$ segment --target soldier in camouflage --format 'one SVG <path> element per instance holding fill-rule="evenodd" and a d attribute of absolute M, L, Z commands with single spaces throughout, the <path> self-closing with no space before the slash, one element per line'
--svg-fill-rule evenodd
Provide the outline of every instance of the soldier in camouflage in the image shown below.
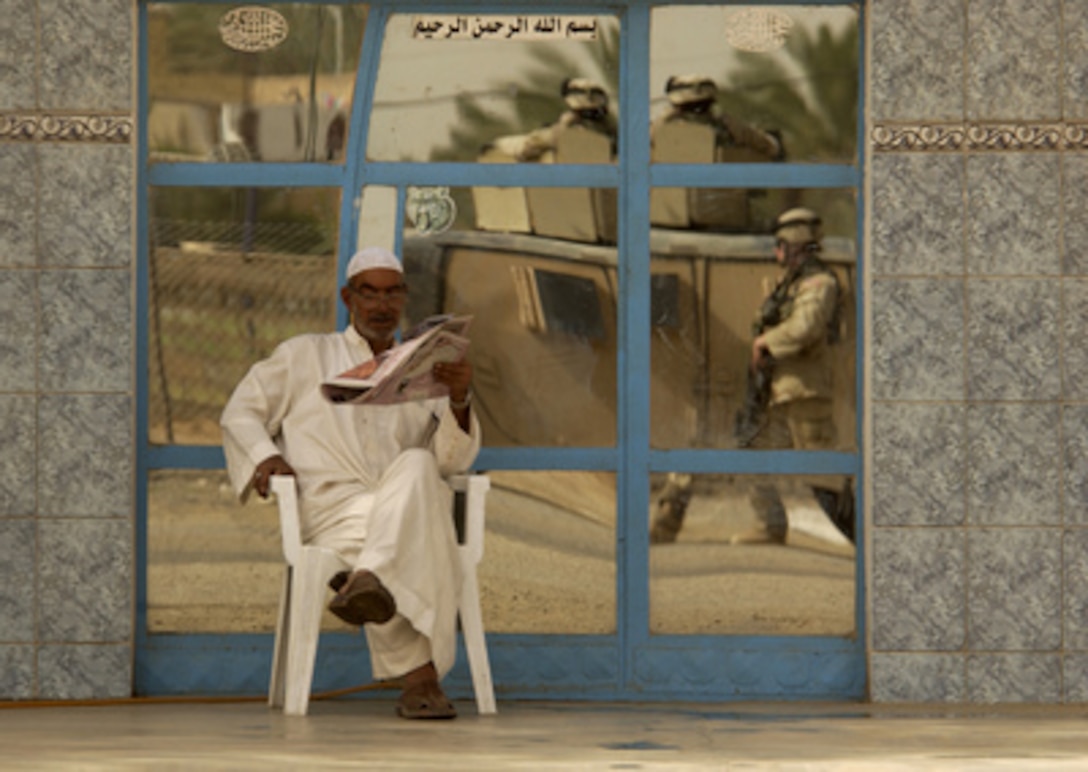
<path fill-rule="evenodd" d="M 564 129 L 580 127 L 605 135 L 615 144 L 616 129 L 609 112 L 609 98 L 603 87 L 591 80 L 583 78 L 568 78 L 561 83 L 560 92 L 567 108 L 554 123 L 536 130 L 526 135 L 516 155 L 517 160 L 524 162 L 538 161 L 547 152 L 555 149 L 558 132 Z"/>
<path fill-rule="evenodd" d="M 759 129 L 735 117 L 722 112 L 717 107 L 718 87 L 713 79 L 702 75 L 679 75 L 668 78 L 665 89 L 670 108 L 653 122 L 650 135 L 657 133 L 663 125 L 676 121 L 683 121 L 711 125 L 715 130 L 719 150 L 740 149 L 750 151 L 750 160 L 779 161 L 784 157 L 784 149 L 778 137 L 770 132 Z"/>
<path fill-rule="evenodd" d="M 833 368 L 830 347 L 839 338 L 841 293 L 837 276 L 819 257 L 823 230 L 819 216 L 809 209 L 795 208 L 780 214 L 774 225 L 775 259 L 785 273 L 762 304 L 755 325 L 749 365 L 753 376 L 749 384 L 759 383 L 759 396 L 749 395 L 749 402 L 736 421 L 738 447 L 757 449 L 831 449 L 836 441 L 832 409 Z M 650 535 L 651 544 L 674 542 L 681 529 L 692 491 L 693 475 L 671 473 L 658 497 Z M 732 544 L 785 543 L 788 520 L 776 487 L 768 482 L 758 484 L 750 500 L 759 522 L 754 529 L 731 536 Z M 816 491 L 817 496 L 837 508 L 840 500 L 834 492 Z"/>
<path fill-rule="evenodd" d="M 836 436 L 832 410 L 833 366 L 830 347 L 839 337 L 841 291 L 836 275 L 819 257 L 822 235 L 821 220 L 814 211 L 795 207 L 778 216 L 774 228 L 776 260 L 786 271 L 761 309 L 751 350 L 750 368 L 769 372 L 770 390 L 762 425 L 751 435 L 740 440 L 753 449 L 785 449 L 818 450 L 835 448 Z M 755 489 L 751 501 L 759 522 L 754 529 L 732 536 L 731 543 L 785 543 L 788 521 L 776 486 L 762 482 Z"/>

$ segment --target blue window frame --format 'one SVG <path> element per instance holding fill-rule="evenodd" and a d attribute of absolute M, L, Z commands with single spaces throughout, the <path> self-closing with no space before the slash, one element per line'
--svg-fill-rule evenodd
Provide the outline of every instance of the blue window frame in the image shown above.
<path fill-rule="evenodd" d="M 138 318 L 148 319 L 150 192 L 158 188 L 323 188 L 340 190 L 339 276 L 358 239 L 356 198 L 365 185 L 396 188 L 398 212 L 403 213 L 409 186 L 501 186 L 615 189 L 617 193 L 617 239 L 622 262 L 617 271 L 616 442 L 610 446 L 560 447 L 486 447 L 476 465 L 486 470 L 599 470 L 616 475 L 616 625 L 613 634 L 491 634 L 488 639 L 499 697 L 610 699 L 856 699 L 865 695 L 864 552 L 859 548 L 854 559 L 853 633 L 839 636 L 771 635 L 653 635 L 650 631 L 650 545 L 643 524 L 651 502 L 648 475 L 678 471 L 695 474 L 774 475 L 842 475 L 863 480 L 862 435 L 858 427 L 850 450 L 753 452 L 729 448 L 685 447 L 657 449 L 651 441 L 651 372 L 652 300 L 650 191 L 654 188 L 775 188 L 853 191 L 857 196 L 854 243 L 861 244 L 864 218 L 862 153 L 838 162 L 716 164 L 652 163 L 650 130 L 652 26 L 654 10 L 707 4 L 623 0 L 597 5 L 575 0 L 553 0 L 545 5 L 498 2 L 431 2 L 420 0 L 370 2 L 343 160 L 331 163 L 253 162 L 150 162 L 146 119 L 139 123 L 138 236 L 140 245 Z M 614 164 L 495 164 L 368 160 L 365 151 L 386 21 L 396 13 L 541 15 L 547 12 L 618 16 L 621 42 L 618 72 L 618 145 Z M 139 567 L 136 681 L 138 693 L 260 693 L 266 688 L 272 636 L 257 634 L 160 634 L 147 632 L 147 509 L 149 473 L 162 469 L 219 469 L 225 464 L 219 447 L 152 443 L 148 439 L 149 379 L 146 360 L 139 369 L 138 432 Z M 326 633 L 323 639 L 315 690 L 357 682 L 367 657 L 359 636 Z M 148 3 L 140 0 L 140 115 L 148 113 Z M 453 694 L 468 693 L 470 682 L 463 656 L 451 677 Z M 857 289 L 852 300 L 856 312 L 855 362 L 862 363 L 861 296 Z M 843 6 L 865 12 L 858 4 L 793 0 L 791 7 Z M 862 136 L 862 78 L 858 76 L 856 140 Z M 138 349 L 146 357 L 149 329 L 139 326 Z M 859 405 L 863 387 L 860 365 L 853 374 Z M 768 3 L 721 3 L 715 5 L 760 8 Z M 858 254 L 855 278 L 861 275 L 865 262 Z M 188 0 L 213 6 L 215 0 Z M 341 308 L 336 323 L 346 322 Z"/>

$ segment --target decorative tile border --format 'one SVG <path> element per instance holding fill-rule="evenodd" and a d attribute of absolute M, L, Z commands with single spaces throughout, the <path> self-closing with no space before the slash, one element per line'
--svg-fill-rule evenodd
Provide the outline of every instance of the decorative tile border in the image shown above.
<path fill-rule="evenodd" d="M 870 134 L 873 150 L 877 152 L 990 151 L 1031 151 L 1088 150 L 1088 123 L 1053 122 L 1049 123 L 996 124 L 948 123 L 875 125 Z"/>
<path fill-rule="evenodd" d="M 133 118 L 128 115 L 93 115 L 87 114 L 73 115 L 0 113 L 0 140 L 27 141 L 129 143 L 133 134 Z"/>
<path fill-rule="evenodd" d="M 1023 151 L 1088 150 L 1088 123 L 1058 123 L 1029 124 L 979 124 L 957 123 L 881 124 L 874 125 L 870 134 L 873 151 L 880 152 L 995 151 Z M 0 140 L 24 141 L 129 143 L 132 139 L 134 122 L 130 115 L 69 115 L 0 113 Z"/>

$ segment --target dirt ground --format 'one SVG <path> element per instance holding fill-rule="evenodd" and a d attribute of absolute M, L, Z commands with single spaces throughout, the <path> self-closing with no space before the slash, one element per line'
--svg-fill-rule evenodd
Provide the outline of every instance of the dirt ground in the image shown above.
<path fill-rule="evenodd" d="M 650 630 L 658 634 L 847 635 L 854 631 L 854 560 L 848 550 L 774 545 L 729 546 L 728 537 L 753 523 L 741 488 L 718 487 L 711 491 L 697 491 L 677 543 L 650 547 Z M 493 633 L 611 633 L 616 626 L 616 560 L 614 476 L 600 473 L 495 472 L 488 500 L 485 554 L 479 572 L 485 629 Z M 274 503 L 257 501 L 241 507 L 233 499 L 223 472 L 175 471 L 154 474 L 149 488 L 148 567 L 148 625 L 151 632 L 264 632 L 273 630 L 283 573 L 277 513 Z M 326 612 L 325 629 L 348 629 Z"/>

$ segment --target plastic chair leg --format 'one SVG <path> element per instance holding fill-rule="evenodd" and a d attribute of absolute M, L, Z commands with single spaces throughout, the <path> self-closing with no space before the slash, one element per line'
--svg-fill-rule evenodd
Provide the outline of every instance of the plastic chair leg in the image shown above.
<path fill-rule="evenodd" d="M 326 581 L 342 565 L 330 552 L 304 549 L 302 557 L 294 571 L 288 626 L 286 667 L 287 671 L 284 714 L 301 716 L 307 714 L 320 631 L 321 618 L 326 594 Z"/>
<path fill-rule="evenodd" d="M 288 642 L 288 632 L 290 624 L 290 597 L 292 581 L 292 567 L 287 564 L 284 568 L 284 574 L 278 611 L 273 653 L 272 668 L 269 689 L 269 707 L 274 708 L 280 708 L 284 705 L 286 678 L 286 669 Z"/>
<path fill-rule="evenodd" d="M 462 631 L 469 662 L 478 711 L 479 715 L 489 715 L 497 712 L 489 662 L 484 633 L 475 566 L 465 567 L 459 608 Z"/>

